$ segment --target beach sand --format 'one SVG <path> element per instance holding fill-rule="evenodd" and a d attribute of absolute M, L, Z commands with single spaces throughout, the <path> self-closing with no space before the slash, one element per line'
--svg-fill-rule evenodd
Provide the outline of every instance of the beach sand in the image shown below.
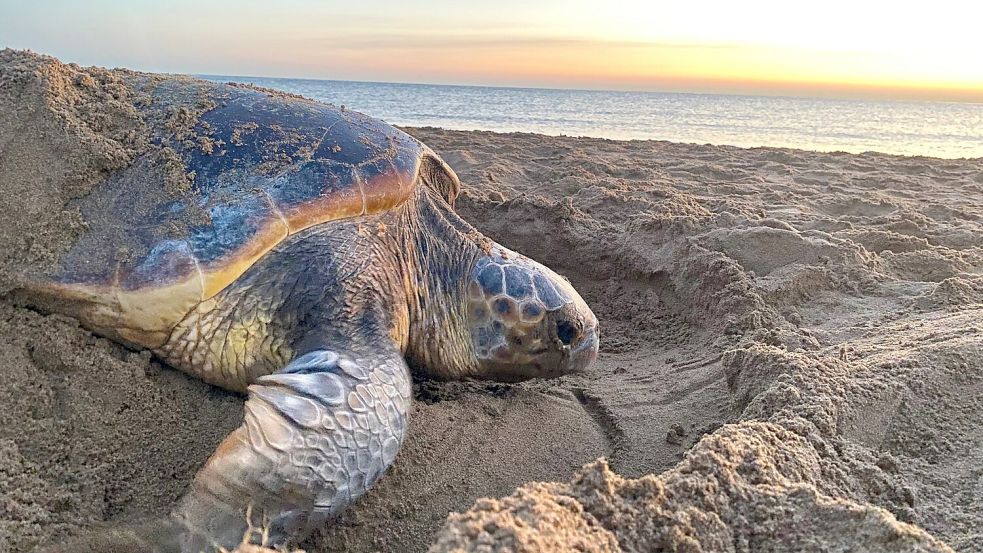
<path fill-rule="evenodd" d="M 601 355 L 586 375 L 517 384 L 416 382 L 410 434 L 395 464 L 375 488 L 337 521 L 301 545 L 310 552 L 544 551 L 975 551 L 983 545 L 983 160 L 955 160 L 575 138 L 428 129 L 407 129 L 436 150 L 460 175 L 465 186 L 457 210 L 483 233 L 567 275 L 596 312 L 601 324 Z M 128 523 L 166 513 L 219 441 L 241 422 L 243 397 L 216 389 L 79 328 L 74 320 L 1 303 L 0 308 L 0 537 L 0 552 L 21 552 L 105 525 Z M 133 159 L 125 146 L 138 130 L 124 91 L 114 91 L 111 73 L 43 63 L 13 78 L 7 65 L 0 81 L 0 127 L 48 137 L 56 146 L 38 153 L 13 133 L 0 137 L 0 247 L 0 265 L 50 260 L 79 232 L 77 215 L 61 208 L 103 175 Z M 49 86 L 34 105 L 24 99 L 21 86 Z"/>

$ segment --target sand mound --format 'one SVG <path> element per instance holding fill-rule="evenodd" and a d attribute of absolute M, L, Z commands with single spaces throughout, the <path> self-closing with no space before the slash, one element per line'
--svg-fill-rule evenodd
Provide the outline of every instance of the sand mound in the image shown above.
<path fill-rule="evenodd" d="M 0 551 L 28 551 L 35 545 L 72 534 L 82 526 L 163 507 L 176 500 L 219 440 L 241 423 L 241 402 L 232 395 L 218 393 L 204 384 L 151 361 L 148 354 L 130 351 L 80 329 L 74 320 L 56 316 L 44 316 L 22 309 L 0 304 L 0 445 L 0 534 L 8 537 L 0 545 Z M 199 412 L 200 404 L 207 403 L 209 408 Z"/>
<path fill-rule="evenodd" d="M 821 471 L 813 449 L 798 436 L 767 424 L 729 425 L 700 442 L 680 465 L 658 476 L 651 475 L 632 480 L 616 475 L 603 460 L 584 467 L 569 484 L 527 484 L 503 500 L 482 499 L 465 514 L 452 514 L 430 551 L 578 551 L 582 552 L 661 551 L 708 552 L 741 551 L 807 551 L 936 552 L 951 551 L 946 545 L 916 527 L 901 523 L 884 510 L 823 495 L 805 481 L 820 481 Z"/>
<path fill-rule="evenodd" d="M 484 233 L 567 274 L 602 320 L 602 354 L 590 375 L 519 384 L 417 382 L 410 435 L 394 467 L 364 499 L 304 545 L 307 551 L 427 551 L 545 550 L 614 551 L 662 548 L 688 551 L 976 550 L 983 539 L 980 468 L 983 438 L 983 244 L 983 159 L 961 161 L 571 138 L 411 129 L 457 168 L 466 186 L 458 210 Z M 241 397 L 222 392 L 82 330 L 71 318 L 36 313 L 0 303 L 0 529 L 0 551 L 26 551 L 103 524 L 113 525 L 164 514 L 220 439 L 241 421 Z M 139 88 L 118 89 L 135 74 L 64 66 L 52 60 L 5 51 L 0 56 L 0 128 L 15 130 L 0 135 L 1 268 L 45 265 L 79 235 L 79 218 L 64 208 L 142 151 L 141 121 L 132 117 Z"/>
<path fill-rule="evenodd" d="M 110 172 L 127 166 L 147 140 L 145 129 L 133 105 L 132 91 L 121 83 L 121 74 L 96 68 L 82 69 L 72 65 L 63 65 L 54 59 L 6 49 L 0 52 L 0 127 L 0 188 L 4 192 L 4 226 L 0 238 L 0 267 L 16 263 L 22 267 L 48 263 L 66 250 L 82 231 L 85 224 L 77 210 L 65 209 L 70 200 L 85 195 Z M 4 270 L 0 286 L 13 276 Z"/>

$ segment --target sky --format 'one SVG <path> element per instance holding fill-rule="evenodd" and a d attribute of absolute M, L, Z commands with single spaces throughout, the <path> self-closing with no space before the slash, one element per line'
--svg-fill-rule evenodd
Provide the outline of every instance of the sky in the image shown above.
<path fill-rule="evenodd" d="M 0 0 L 0 46 L 26 48 L 80 64 L 180 73 L 452 84 L 813 96 L 892 98 L 983 102 L 983 2 L 972 0 L 940 0 L 913 2 L 870 0 L 829 0 L 806 2 L 791 0 L 503 0 L 472 2 L 465 0 L 307 0 L 126 0 Z"/>

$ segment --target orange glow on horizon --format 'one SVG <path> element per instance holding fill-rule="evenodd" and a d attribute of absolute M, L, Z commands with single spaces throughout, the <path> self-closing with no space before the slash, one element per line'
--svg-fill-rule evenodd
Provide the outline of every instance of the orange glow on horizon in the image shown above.
<path fill-rule="evenodd" d="M 562 40 L 549 41 L 503 40 L 493 47 L 464 45 L 449 48 L 443 45 L 423 44 L 408 48 L 406 44 L 373 48 L 370 52 L 354 48 L 331 51 L 330 64 L 355 73 L 369 66 L 398 80 L 409 82 L 462 82 L 471 84 L 678 91 L 882 97 L 983 102 L 983 70 L 974 74 L 968 65 L 914 62 L 918 55 L 901 56 L 752 46 L 702 46 Z M 330 60 L 314 58 L 297 70 L 315 70 Z M 428 60 L 422 68 L 419 59 Z"/>

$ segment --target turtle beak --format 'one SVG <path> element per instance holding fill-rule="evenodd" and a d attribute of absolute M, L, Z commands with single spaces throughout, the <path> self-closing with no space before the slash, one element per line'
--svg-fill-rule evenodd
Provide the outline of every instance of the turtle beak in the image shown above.
<path fill-rule="evenodd" d="M 578 343 L 572 347 L 569 357 L 567 372 L 572 373 L 578 373 L 585 372 L 590 365 L 596 360 L 599 348 L 599 338 L 597 328 L 595 327 L 584 333 Z"/>

